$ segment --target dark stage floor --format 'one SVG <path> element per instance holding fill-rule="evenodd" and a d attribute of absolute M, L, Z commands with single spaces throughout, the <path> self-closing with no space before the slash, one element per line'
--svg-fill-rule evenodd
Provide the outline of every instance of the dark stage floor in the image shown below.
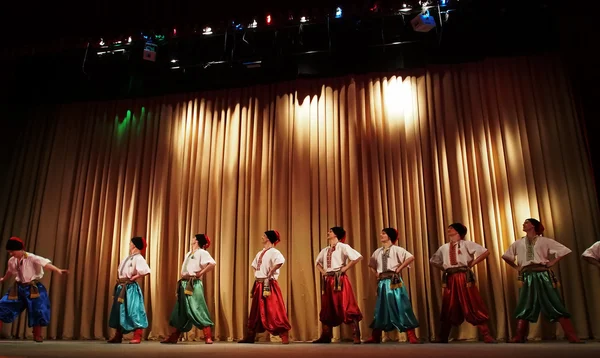
<path fill-rule="evenodd" d="M 49 341 L 39 344 L 30 341 L 0 340 L 0 358 L 15 357 L 76 357 L 80 358 L 103 357 L 189 357 L 199 354 L 209 354 L 211 358 L 226 357 L 254 357 L 283 356 L 287 358 L 301 357 L 306 358 L 342 356 L 346 358 L 351 357 L 363 357 L 367 355 L 371 358 L 383 357 L 388 358 L 394 355 L 416 356 L 420 358 L 429 357 L 461 358 L 470 357 L 501 358 L 563 357 L 598 358 L 600 353 L 600 342 L 588 342 L 584 344 L 570 344 L 566 342 L 533 342 L 518 345 L 502 343 L 496 344 L 457 342 L 444 345 L 427 343 L 420 345 L 401 344 L 392 342 L 376 345 L 354 345 L 350 343 L 334 343 L 327 345 L 318 345 L 307 343 L 293 343 L 287 346 L 275 343 L 257 343 L 252 345 L 231 343 L 216 343 L 208 346 L 201 342 L 186 342 L 173 345 L 163 345 L 156 342 L 144 342 L 138 346 L 125 343 L 118 345 L 107 344 L 102 341 Z"/>

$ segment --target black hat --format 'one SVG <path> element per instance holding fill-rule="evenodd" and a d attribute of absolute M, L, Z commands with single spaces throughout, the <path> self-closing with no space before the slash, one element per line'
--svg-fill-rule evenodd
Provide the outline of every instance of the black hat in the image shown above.
<path fill-rule="evenodd" d="M 207 235 L 203 234 L 196 234 L 195 237 L 196 241 L 197 239 L 198 244 L 201 248 L 206 249 L 210 246 L 211 242 L 210 238 Z"/>
<path fill-rule="evenodd" d="M 398 231 L 394 228 L 386 228 L 382 230 L 385 232 L 392 242 L 393 243 L 395 243 L 397 241 L 398 237 Z"/>
<path fill-rule="evenodd" d="M 8 241 L 6 245 L 6 250 L 13 251 L 19 251 L 24 249 L 24 244 L 22 240 L 20 238 L 16 237 L 11 237 Z"/>
<path fill-rule="evenodd" d="M 448 226 L 451 227 L 458 233 L 461 238 L 461 239 L 465 237 L 467 233 L 468 230 L 467 229 L 462 223 L 454 223 Z"/>
<path fill-rule="evenodd" d="M 271 243 L 275 245 L 280 242 L 280 235 L 278 231 L 274 230 L 268 230 L 270 231 L 265 231 L 265 234 L 268 239 Z"/>
<path fill-rule="evenodd" d="M 329 229 L 335 234 L 339 241 L 343 242 L 344 244 L 346 237 L 346 231 L 341 227 L 333 227 Z"/>

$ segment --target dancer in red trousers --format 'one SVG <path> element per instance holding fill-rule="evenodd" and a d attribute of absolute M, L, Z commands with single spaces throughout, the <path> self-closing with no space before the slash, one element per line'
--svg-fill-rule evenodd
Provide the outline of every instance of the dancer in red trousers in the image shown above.
<path fill-rule="evenodd" d="M 479 332 L 485 343 L 497 343 L 491 335 L 488 326 L 489 315 L 475 282 L 475 278 L 471 268 L 486 259 L 489 254 L 488 250 L 475 242 L 464 240 L 468 229 L 461 223 L 453 223 L 448 227 L 447 232 L 450 242 L 443 245 L 439 248 L 430 260 L 431 264 L 443 271 L 443 297 L 441 317 L 441 329 L 438 340 L 434 343 L 447 343 L 452 325 L 459 326 L 465 320 L 478 328 Z"/>
<path fill-rule="evenodd" d="M 321 251 L 316 260 L 316 267 L 322 273 L 321 282 L 322 292 L 320 318 L 322 325 L 321 337 L 312 343 L 331 343 L 332 335 L 331 329 L 344 323 L 352 326 L 355 345 L 361 343 L 361 337 L 359 323 L 363 317 L 354 295 L 352 287 L 346 272 L 362 259 L 362 255 L 345 242 L 346 238 L 346 231 L 341 227 L 332 227 L 328 233 L 329 246 Z"/>
<path fill-rule="evenodd" d="M 285 259 L 281 252 L 274 247 L 280 242 L 280 235 L 278 231 L 270 230 L 265 232 L 261 238 L 263 248 L 256 256 L 252 263 L 252 267 L 254 271 L 255 282 L 251 292 L 252 300 L 250 312 L 247 325 L 247 332 L 244 338 L 237 343 L 254 343 L 256 338 L 256 334 L 267 331 L 272 335 L 280 335 L 283 344 L 289 344 L 289 338 L 288 333 L 291 328 L 283 298 L 277 279 L 280 273 L 280 269 L 285 262 Z"/>

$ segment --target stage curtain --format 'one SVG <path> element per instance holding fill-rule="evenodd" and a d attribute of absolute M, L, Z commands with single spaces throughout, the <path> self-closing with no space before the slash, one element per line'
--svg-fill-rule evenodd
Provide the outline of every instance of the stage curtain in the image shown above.
<path fill-rule="evenodd" d="M 55 265 L 71 270 L 68 277 L 47 273 L 43 280 L 51 292 L 52 320 L 46 334 L 59 339 L 103 339 L 112 335 L 108 320 L 118 263 L 127 256 L 130 237 L 141 235 L 148 239 L 147 260 L 153 272 L 142 283 L 150 324 L 144 336 L 156 340 L 169 333 L 168 319 L 176 298 L 176 286 L 182 262 L 194 234 L 207 233 L 213 241 L 209 250 L 218 264 L 205 280 L 207 302 L 215 324 L 214 335 L 221 340 L 237 340 L 244 335 L 253 274 L 250 263 L 261 247 L 260 238 L 265 230 L 277 229 L 283 238 L 278 247 L 287 259 L 279 279 L 288 308 L 292 340 L 307 341 L 319 337 L 320 277 L 313 264 L 319 251 L 325 247 L 328 228 L 341 225 L 348 231 L 348 242 L 366 258 L 348 273 L 365 318 L 361 323 L 363 340 L 369 337 L 376 296 L 376 281 L 366 266 L 384 227 L 397 227 L 400 244 L 417 257 L 403 274 L 420 326 L 416 332 L 424 339 L 434 338 L 438 330 L 441 304 L 441 273 L 429 265 L 429 259 L 444 241 L 448 224 L 462 221 L 469 229 L 466 239 L 482 244 L 492 252 L 487 260 L 475 268 L 478 286 L 490 311 L 492 335 L 502 340 L 515 333 L 514 311 L 517 298 L 517 273 L 501 260 L 502 253 L 523 234 L 521 223 L 529 217 L 540 218 L 547 234 L 574 250 L 555 269 L 562 283 L 560 289 L 580 337 L 598 336 L 600 329 L 600 271 L 582 261 L 579 255 L 599 237 L 599 211 L 585 141 L 569 86 L 559 61 L 550 57 L 489 59 L 475 63 L 426 68 L 420 71 L 358 75 L 326 79 L 308 79 L 237 89 L 115 101 L 64 104 L 59 106 L 32 106 L 12 118 L 20 130 L 4 131 L 3 178 L 0 201 L 3 248 L 10 235 L 24 238 L 28 250 L 53 260 Z M 563 337 L 560 327 L 541 320 L 530 329 L 530 339 Z M 13 325 L 4 325 L 4 334 L 32 336 L 23 314 Z M 465 322 L 451 337 L 459 339 L 477 339 L 477 330 Z M 352 333 L 349 326 L 334 330 L 335 339 L 349 339 Z M 404 334 L 387 334 L 387 339 L 405 341 Z M 7 252 L 1 249 L 0 267 L 6 267 Z M 200 339 L 202 332 L 194 329 L 186 338 Z"/>

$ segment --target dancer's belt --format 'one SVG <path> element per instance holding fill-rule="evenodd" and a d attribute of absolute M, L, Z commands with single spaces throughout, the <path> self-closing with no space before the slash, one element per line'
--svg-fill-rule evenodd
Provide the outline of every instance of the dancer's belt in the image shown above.
<path fill-rule="evenodd" d="M 253 297 L 256 286 L 258 284 L 262 283 L 263 285 L 262 295 L 263 297 L 267 297 L 271 295 L 270 282 L 271 279 L 267 278 L 256 278 L 251 291 L 250 294 L 251 299 Z"/>
<path fill-rule="evenodd" d="M 190 275 L 186 274 L 181 276 L 181 280 L 180 278 L 179 282 L 186 282 L 186 286 L 184 292 L 184 294 L 189 296 L 193 295 L 193 282 L 200 279 L 194 275 Z M 178 291 L 179 293 L 179 288 Z"/>
<path fill-rule="evenodd" d="M 400 275 L 394 271 L 387 271 L 379 274 L 378 278 L 378 282 L 379 281 L 387 279 L 391 279 L 390 288 L 391 289 L 395 289 L 400 288 L 404 285 L 403 284 L 400 278 Z"/>
<path fill-rule="evenodd" d="M 39 289 L 36 284 L 40 281 L 34 280 L 27 283 L 23 283 L 15 281 L 13 285 L 9 291 L 8 298 L 10 300 L 17 300 L 18 298 L 18 287 L 21 286 L 30 286 L 30 298 L 32 299 L 39 298 Z"/>
<path fill-rule="evenodd" d="M 121 286 L 121 290 L 118 297 L 118 301 L 119 303 L 123 303 L 124 302 L 127 288 L 127 284 L 135 282 L 127 278 L 123 278 L 121 279 L 117 279 L 117 286 Z"/>
<path fill-rule="evenodd" d="M 541 264 L 533 264 L 522 267 L 518 276 L 519 286 L 522 287 L 524 280 L 523 273 L 541 272 L 548 272 L 554 288 L 559 287 L 560 283 L 556 276 L 554 272 L 545 265 Z"/>
<path fill-rule="evenodd" d="M 333 276 L 334 278 L 334 291 L 342 291 L 342 287 L 343 285 L 341 280 L 341 276 L 345 274 L 338 270 L 339 271 L 326 272 L 324 276 L 321 277 L 321 290 L 323 295 L 325 292 L 325 288 L 326 282 L 325 276 Z"/>
<path fill-rule="evenodd" d="M 471 287 L 472 285 L 475 281 L 475 276 L 473 272 L 470 268 L 463 266 L 461 267 L 457 267 L 449 268 L 445 270 L 442 278 L 442 287 L 445 288 L 447 287 L 447 281 L 448 277 L 454 274 L 461 273 L 466 273 L 467 283 L 466 282 L 466 287 Z"/>

